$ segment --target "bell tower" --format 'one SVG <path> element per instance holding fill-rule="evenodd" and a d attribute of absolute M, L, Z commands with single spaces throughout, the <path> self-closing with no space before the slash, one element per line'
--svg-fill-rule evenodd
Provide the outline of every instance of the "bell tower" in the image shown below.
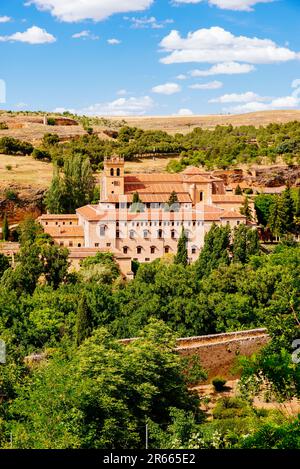
<path fill-rule="evenodd" d="M 119 196 L 124 195 L 124 158 L 115 156 L 104 159 L 104 169 L 101 184 L 101 200 L 106 200 L 110 196 L 116 195 Z"/>

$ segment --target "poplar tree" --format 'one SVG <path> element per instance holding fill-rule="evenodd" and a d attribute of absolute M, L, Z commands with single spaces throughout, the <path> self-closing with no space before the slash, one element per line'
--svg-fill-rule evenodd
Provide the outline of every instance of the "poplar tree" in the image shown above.
<path fill-rule="evenodd" d="M 188 262 L 188 258 L 187 243 L 188 240 L 183 227 L 182 228 L 182 232 L 180 237 L 178 241 L 177 253 L 175 257 L 175 264 L 182 264 L 183 266 L 187 266 Z"/>
<path fill-rule="evenodd" d="M 210 274 L 212 270 L 217 268 L 221 265 L 229 265 L 230 261 L 229 255 L 230 241 L 230 236 L 231 232 L 229 226 L 217 226 L 214 222 L 209 232 L 205 235 L 205 239 L 204 246 L 195 265 L 197 277 L 200 279 L 205 276 Z"/>
<path fill-rule="evenodd" d="M 233 260 L 236 262 L 240 262 L 244 264 L 249 261 L 250 256 L 259 254 L 260 249 L 258 231 L 247 226 L 242 224 L 234 229 L 233 255 Z"/>

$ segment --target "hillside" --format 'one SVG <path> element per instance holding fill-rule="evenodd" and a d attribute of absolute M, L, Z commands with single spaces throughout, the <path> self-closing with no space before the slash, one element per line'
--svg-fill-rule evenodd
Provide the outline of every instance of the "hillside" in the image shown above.
<path fill-rule="evenodd" d="M 230 125 L 237 126 L 244 125 L 265 126 L 271 123 L 286 123 L 292 121 L 300 121 L 300 110 L 287 110 L 285 111 L 269 111 L 236 115 L 204 115 L 184 117 L 172 116 L 130 116 L 122 118 L 118 117 L 100 118 L 91 123 L 95 133 L 101 138 L 109 138 L 105 132 L 108 130 L 117 129 L 124 124 L 141 128 L 144 130 L 160 130 L 165 131 L 171 134 L 180 133 L 186 134 L 196 127 L 201 127 L 205 129 L 212 129 L 219 125 Z M 0 138 L 4 136 L 11 136 L 19 139 L 23 139 L 32 143 L 36 143 L 40 141 L 45 133 L 50 132 L 58 134 L 61 140 L 67 140 L 86 133 L 81 124 L 72 125 L 72 120 L 70 120 L 71 125 L 62 125 L 64 119 L 61 119 L 60 125 L 45 126 L 43 123 L 43 114 L 10 113 L 2 111 L 0 114 L 0 122 L 7 124 L 8 130 L 0 130 Z"/>

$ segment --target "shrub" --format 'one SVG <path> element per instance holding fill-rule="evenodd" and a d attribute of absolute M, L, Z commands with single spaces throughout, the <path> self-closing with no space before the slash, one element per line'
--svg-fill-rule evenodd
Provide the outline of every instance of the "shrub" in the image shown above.
<path fill-rule="evenodd" d="M 226 383 L 226 379 L 225 379 L 221 377 L 215 377 L 212 381 L 212 383 L 216 391 L 223 391 Z"/>
<path fill-rule="evenodd" d="M 8 128 L 7 124 L 4 122 L 0 122 L 0 130 L 7 130 Z"/>
<path fill-rule="evenodd" d="M 56 124 L 56 119 L 51 117 L 47 119 L 47 125 L 51 126 L 55 126 Z"/>
<path fill-rule="evenodd" d="M 1 152 L 8 155 L 30 155 L 33 151 L 34 148 L 30 143 L 23 141 L 10 137 L 2 137 L 4 138 L 0 138 L 0 154 Z"/>
<path fill-rule="evenodd" d="M 6 167 L 6 170 L 11 171 L 12 169 L 12 165 L 6 165 L 5 169 Z"/>
<path fill-rule="evenodd" d="M 13 201 L 16 201 L 18 199 L 18 195 L 17 194 L 14 190 L 10 189 L 8 189 L 5 191 L 5 195 L 6 199 Z"/>
<path fill-rule="evenodd" d="M 247 402 L 240 398 L 230 397 L 226 397 L 221 399 L 217 402 L 216 406 L 213 412 L 214 419 L 222 419 L 233 418 L 240 417 L 238 418 L 250 416 L 253 412 L 248 402 Z"/>
<path fill-rule="evenodd" d="M 40 150 L 42 149 L 35 148 L 32 154 L 32 156 L 34 159 L 47 161 L 51 161 L 51 157 L 50 153 L 46 150 Z"/>

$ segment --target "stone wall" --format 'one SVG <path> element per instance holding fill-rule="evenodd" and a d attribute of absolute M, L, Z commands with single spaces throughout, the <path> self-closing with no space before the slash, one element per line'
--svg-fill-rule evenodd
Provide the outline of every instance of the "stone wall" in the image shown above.
<path fill-rule="evenodd" d="M 238 373 L 232 369 L 236 363 L 238 356 L 250 356 L 254 353 L 259 351 L 262 347 L 268 343 L 269 339 L 266 329 L 256 329 L 245 331 L 188 338 L 179 339 L 177 342 L 177 350 L 181 355 L 189 357 L 196 355 L 198 356 L 202 366 L 208 371 L 208 379 L 210 381 L 214 377 L 219 375 L 228 379 L 240 377 Z"/>
<path fill-rule="evenodd" d="M 208 371 L 208 383 L 213 378 L 217 376 L 221 376 L 227 379 L 239 378 L 239 373 L 231 369 L 236 365 L 238 356 L 249 356 L 258 351 L 270 341 L 269 337 L 266 329 L 255 329 L 228 333 L 218 334 L 194 337 L 182 338 L 177 340 L 177 345 L 176 349 L 183 357 L 191 357 L 195 355 L 199 358 L 201 365 Z M 125 339 L 120 342 L 127 344 L 136 339 Z"/>

